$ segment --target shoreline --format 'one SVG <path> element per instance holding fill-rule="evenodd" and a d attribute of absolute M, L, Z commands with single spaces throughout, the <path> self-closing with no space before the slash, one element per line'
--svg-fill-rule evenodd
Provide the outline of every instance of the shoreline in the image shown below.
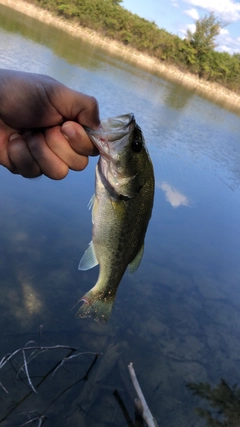
<path fill-rule="evenodd" d="M 187 72 L 183 72 L 176 67 L 160 62 L 155 58 L 142 53 L 133 48 L 124 45 L 119 42 L 100 35 L 93 30 L 79 26 L 78 24 L 56 16 L 48 11 L 23 0 L 0 0 L 0 4 L 13 9 L 21 13 L 55 27 L 64 31 L 75 37 L 81 38 L 90 43 L 98 46 L 110 53 L 118 55 L 124 59 L 131 62 L 148 71 L 156 73 L 163 78 L 180 84 L 190 90 L 194 90 L 197 95 L 202 96 L 210 101 L 214 102 L 234 112 L 240 113 L 240 95 L 216 83 L 199 80 L 199 78 Z"/>

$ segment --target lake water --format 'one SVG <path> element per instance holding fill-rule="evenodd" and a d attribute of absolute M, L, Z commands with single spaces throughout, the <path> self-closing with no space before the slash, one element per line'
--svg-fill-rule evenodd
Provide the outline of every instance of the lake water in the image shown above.
<path fill-rule="evenodd" d="M 12 174 L 0 167 L 1 197 L 0 222 L 0 305 L 1 313 L 0 336 L 0 358 L 34 341 L 31 345 L 42 346 L 66 345 L 91 354 L 78 355 L 59 367 L 61 360 L 69 354 L 68 350 L 55 349 L 39 354 L 29 365 L 29 374 L 38 394 L 33 393 L 26 378 L 22 353 L 18 354 L 0 370 L 0 381 L 9 394 L 0 387 L 0 425 L 15 427 L 40 416 L 45 416 L 44 425 L 73 427 L 78 426 L 121 426 L 134 425 L 127 421 L 119 403 L 119 396 L 133 420 L 135 393 L 129 380 L 127 364 L 133 362 L 141 387 L 152 412 L 161 427 L 199 427 L 207 425 L 194 411 L 205 403 L 193 395 L 185 384 L 204 382 L 216 387 L 222 377 L 230 386 L 240 382 L 240 117 L 200 97 L 182 87 L 150 74 L 62 32 L 0 6 L 0 67 L 48 74 L 75 89 L 93 95 L 98 99 L 102 118 L 133 112 L 143 131 L 155 167 L 156 189 L 153 213 L 146 237 L 144 257 L 138 270 L 132 277 L 126 273 L 119 288 L 111 320 L 104 326 L 90 319 L 76 319 L 73 307 L 80 297 L 96 283 L 98 268 L 83 273 L 77 270 L 79 260 L 91 239 L 91 215 L 86 206 L 94 191 L 94 170 L 97 158 L 91 159 L 89 167 L 81 173 L 71 172 L 64 180 L 56 182 L 43 177 L 31 181 Z M 102 353 L 88 373 L 96 353 Z M 41 425 L 39 419 L 28 425 Z"/>

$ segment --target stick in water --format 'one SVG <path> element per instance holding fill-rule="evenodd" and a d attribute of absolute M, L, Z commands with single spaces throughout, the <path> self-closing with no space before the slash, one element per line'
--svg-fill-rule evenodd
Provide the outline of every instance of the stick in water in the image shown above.
<path fill-rule="evenodd" d="M 156 420 L 155 420 L 150 411 L 148 406 L 141 389 L 135 373 L 135 371 L 133 367 L 133 363 L 130 363 L 128 366 L 129 371 L 132 382 L 138 397 L 139 401 L 137 401 L 137 409 L 139 410 L 148 426 L 149 427 L 158 427 Z"/>

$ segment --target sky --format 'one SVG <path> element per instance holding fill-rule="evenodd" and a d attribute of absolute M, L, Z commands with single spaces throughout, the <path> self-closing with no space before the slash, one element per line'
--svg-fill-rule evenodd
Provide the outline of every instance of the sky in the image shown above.
<path fill-rule="evenodd" d="M 123 0 L 121 6 L 138 15 L 150 21 L 154 21 L 159 27 L 164 29 L 173 34 L 176 34 L 183 39 L 188 28 L 193 32 L 195 27 L 194 23 L 198 19 L 213 12 L 222 25 L 221 33 L 216 39 L 217 46 L 216 50 L 227 52 L 231 54 L 236 53 L 240 53 L 240 1 L 232 0 Z"/>

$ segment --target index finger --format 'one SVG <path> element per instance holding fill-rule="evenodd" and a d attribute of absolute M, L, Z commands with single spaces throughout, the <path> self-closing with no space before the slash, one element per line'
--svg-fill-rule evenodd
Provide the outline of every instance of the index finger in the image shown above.
<path fill-rule="evenodd" d="M 69 88 L 64 85 L 62 85 L 61 91 L 58 90 L 54 91 L 50 91 L 49 97 L 51 102 L 65 120 L 71 120 L 76 121 L 80 124 L 88 127 L 92 129 L 96 129 L 100 126 L 99 110 L 98 103 L 95 97 L 87 95 Z"/>

